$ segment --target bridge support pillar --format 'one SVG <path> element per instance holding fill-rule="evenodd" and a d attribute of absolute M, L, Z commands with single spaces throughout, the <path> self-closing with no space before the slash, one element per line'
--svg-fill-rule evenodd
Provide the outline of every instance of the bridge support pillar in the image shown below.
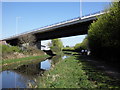
<path fill-rule="evenodd" d="M 36 42 L 36 47 L 41 50 L 41 41 L 37 41 L 39 42 Z"/>

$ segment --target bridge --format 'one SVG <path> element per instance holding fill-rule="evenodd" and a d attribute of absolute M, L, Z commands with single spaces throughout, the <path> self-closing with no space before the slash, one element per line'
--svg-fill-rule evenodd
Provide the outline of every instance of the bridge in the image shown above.
<path fill-rule="evenodd" d="M 37 40 L 38 45 L 41 45 L 41 40 L 45 40 L 57 38 L 72 36 L 79 35 L 87 34 L 88 30 L 90 24 L 98 18 L 95 17 L 97 17 L 105 13 L 106 12 L 98 12 L 91 14 L 80 17 L 79 17 L 69 20 L 57 23 L 43 27 L 32 30 L 31 31 L 22 33 L 17 35 L 12 36 L 8 38 L 3 39 L 3 40 L 12 45 L 17 45 L 19 36 L 26 34 L 31 34 L 35 35 L 35 36 Z"/>

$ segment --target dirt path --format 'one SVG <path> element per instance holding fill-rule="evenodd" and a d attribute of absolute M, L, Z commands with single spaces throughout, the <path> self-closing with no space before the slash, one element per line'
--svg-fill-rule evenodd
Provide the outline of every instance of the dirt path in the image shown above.
<path fill-rule="evenodd" d="M 119 79 L 120 79 L 120 71 L 119 73 L 118 69 L 115 68 L 111 66 L 111 67 L 104 62 L 98 61 L 92 58 L 86 56 L 82 56 L 82 58 L 94 66 L 98 68 L 97 69 L 103 70 L 106 74 L 114 78 Z M 113 62 L 113 64 L 114 64 L 114 63 Z"/>

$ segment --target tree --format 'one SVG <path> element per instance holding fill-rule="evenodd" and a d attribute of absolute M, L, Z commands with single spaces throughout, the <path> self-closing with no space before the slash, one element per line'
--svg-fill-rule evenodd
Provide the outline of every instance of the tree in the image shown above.
<path fill-rule="evenodd" d="M 63 48 L 63 44 L 61 40 L 59 39 L 52 39 L 52 43 L 51 50 L 55 53 L 61 52 Z"/>
<path fill-rule="evenodd" d="M 88 33 L 88 40 L 90 49 L 92 54 L 98 56 L 104 57 L 109 56 L 120 56 L 118 55 L 120 44 L 119 38 L 120 40 L 120 34 L 119 36 L 120 32 L 120 2 L 113 2 L 108 10 L 105 11 L 110 11 L 106 13 L 100 17 L 98 17 L 98 20 L 90 25 L 90 27 Z"/>
<path fill-rule="evenodd" d="M 23 45 L 22 44 L 27 47 L 29 46 L 33 46 L 34 45 L 36 41 L 36 37 L 34 35 L 30 34 L 24 34 L 26 35 L 22 35 L 18 38 L 19 40 L 19 45 Z"/>
<path fill-rule="evenodd" d="M 88 49 L 88 38 L 86 36 L 83 41 L 81 43 L 77 43 L 74 47 L 75 50 L 77 51 L 81 51 L 83 49 Z"/>
<path fill-rule="evenodd" d="M 77 43 L 74 47 L 74 50 L 77 51 L 81 51 L 82 50 L 81 45 L 81 43 Z"/>
<path fill-rule="evenodd" d="M 88 40 L 87 35 L 82 42 L 80 46 L 81 46 L 81 48 L 85 49 L 89 49 L 88 46 Z"/>

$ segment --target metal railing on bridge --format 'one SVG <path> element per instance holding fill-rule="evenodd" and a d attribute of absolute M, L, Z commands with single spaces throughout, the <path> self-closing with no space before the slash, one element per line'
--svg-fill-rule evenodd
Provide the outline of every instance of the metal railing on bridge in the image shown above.
<path fill-rule="evenodd" d="M 59 22 L 49 25 L 44 26 L 39 28 L 33 29 L 29 31 L 24 32 L 16 35 L 14 35 L 10 37 L 9 38 L 17 37 L 18 36 L 31 33 L 31 32 L 38 31 L 48 28 L 55 26 L 61 25 L 66 23 L 74 21 L 81 20 L 81 18 L 88 17 L 92 15 L 100 14 L 106 12 L 103 10 L 101 11 L 97 11 L 99 12 L 92 13 L 85 15 L 84 15 L 81 17 L 77 17 L 67 20 L 66 20 Z M 8 38 L 8 37 L 4 38 L 3 40 Z"/>

